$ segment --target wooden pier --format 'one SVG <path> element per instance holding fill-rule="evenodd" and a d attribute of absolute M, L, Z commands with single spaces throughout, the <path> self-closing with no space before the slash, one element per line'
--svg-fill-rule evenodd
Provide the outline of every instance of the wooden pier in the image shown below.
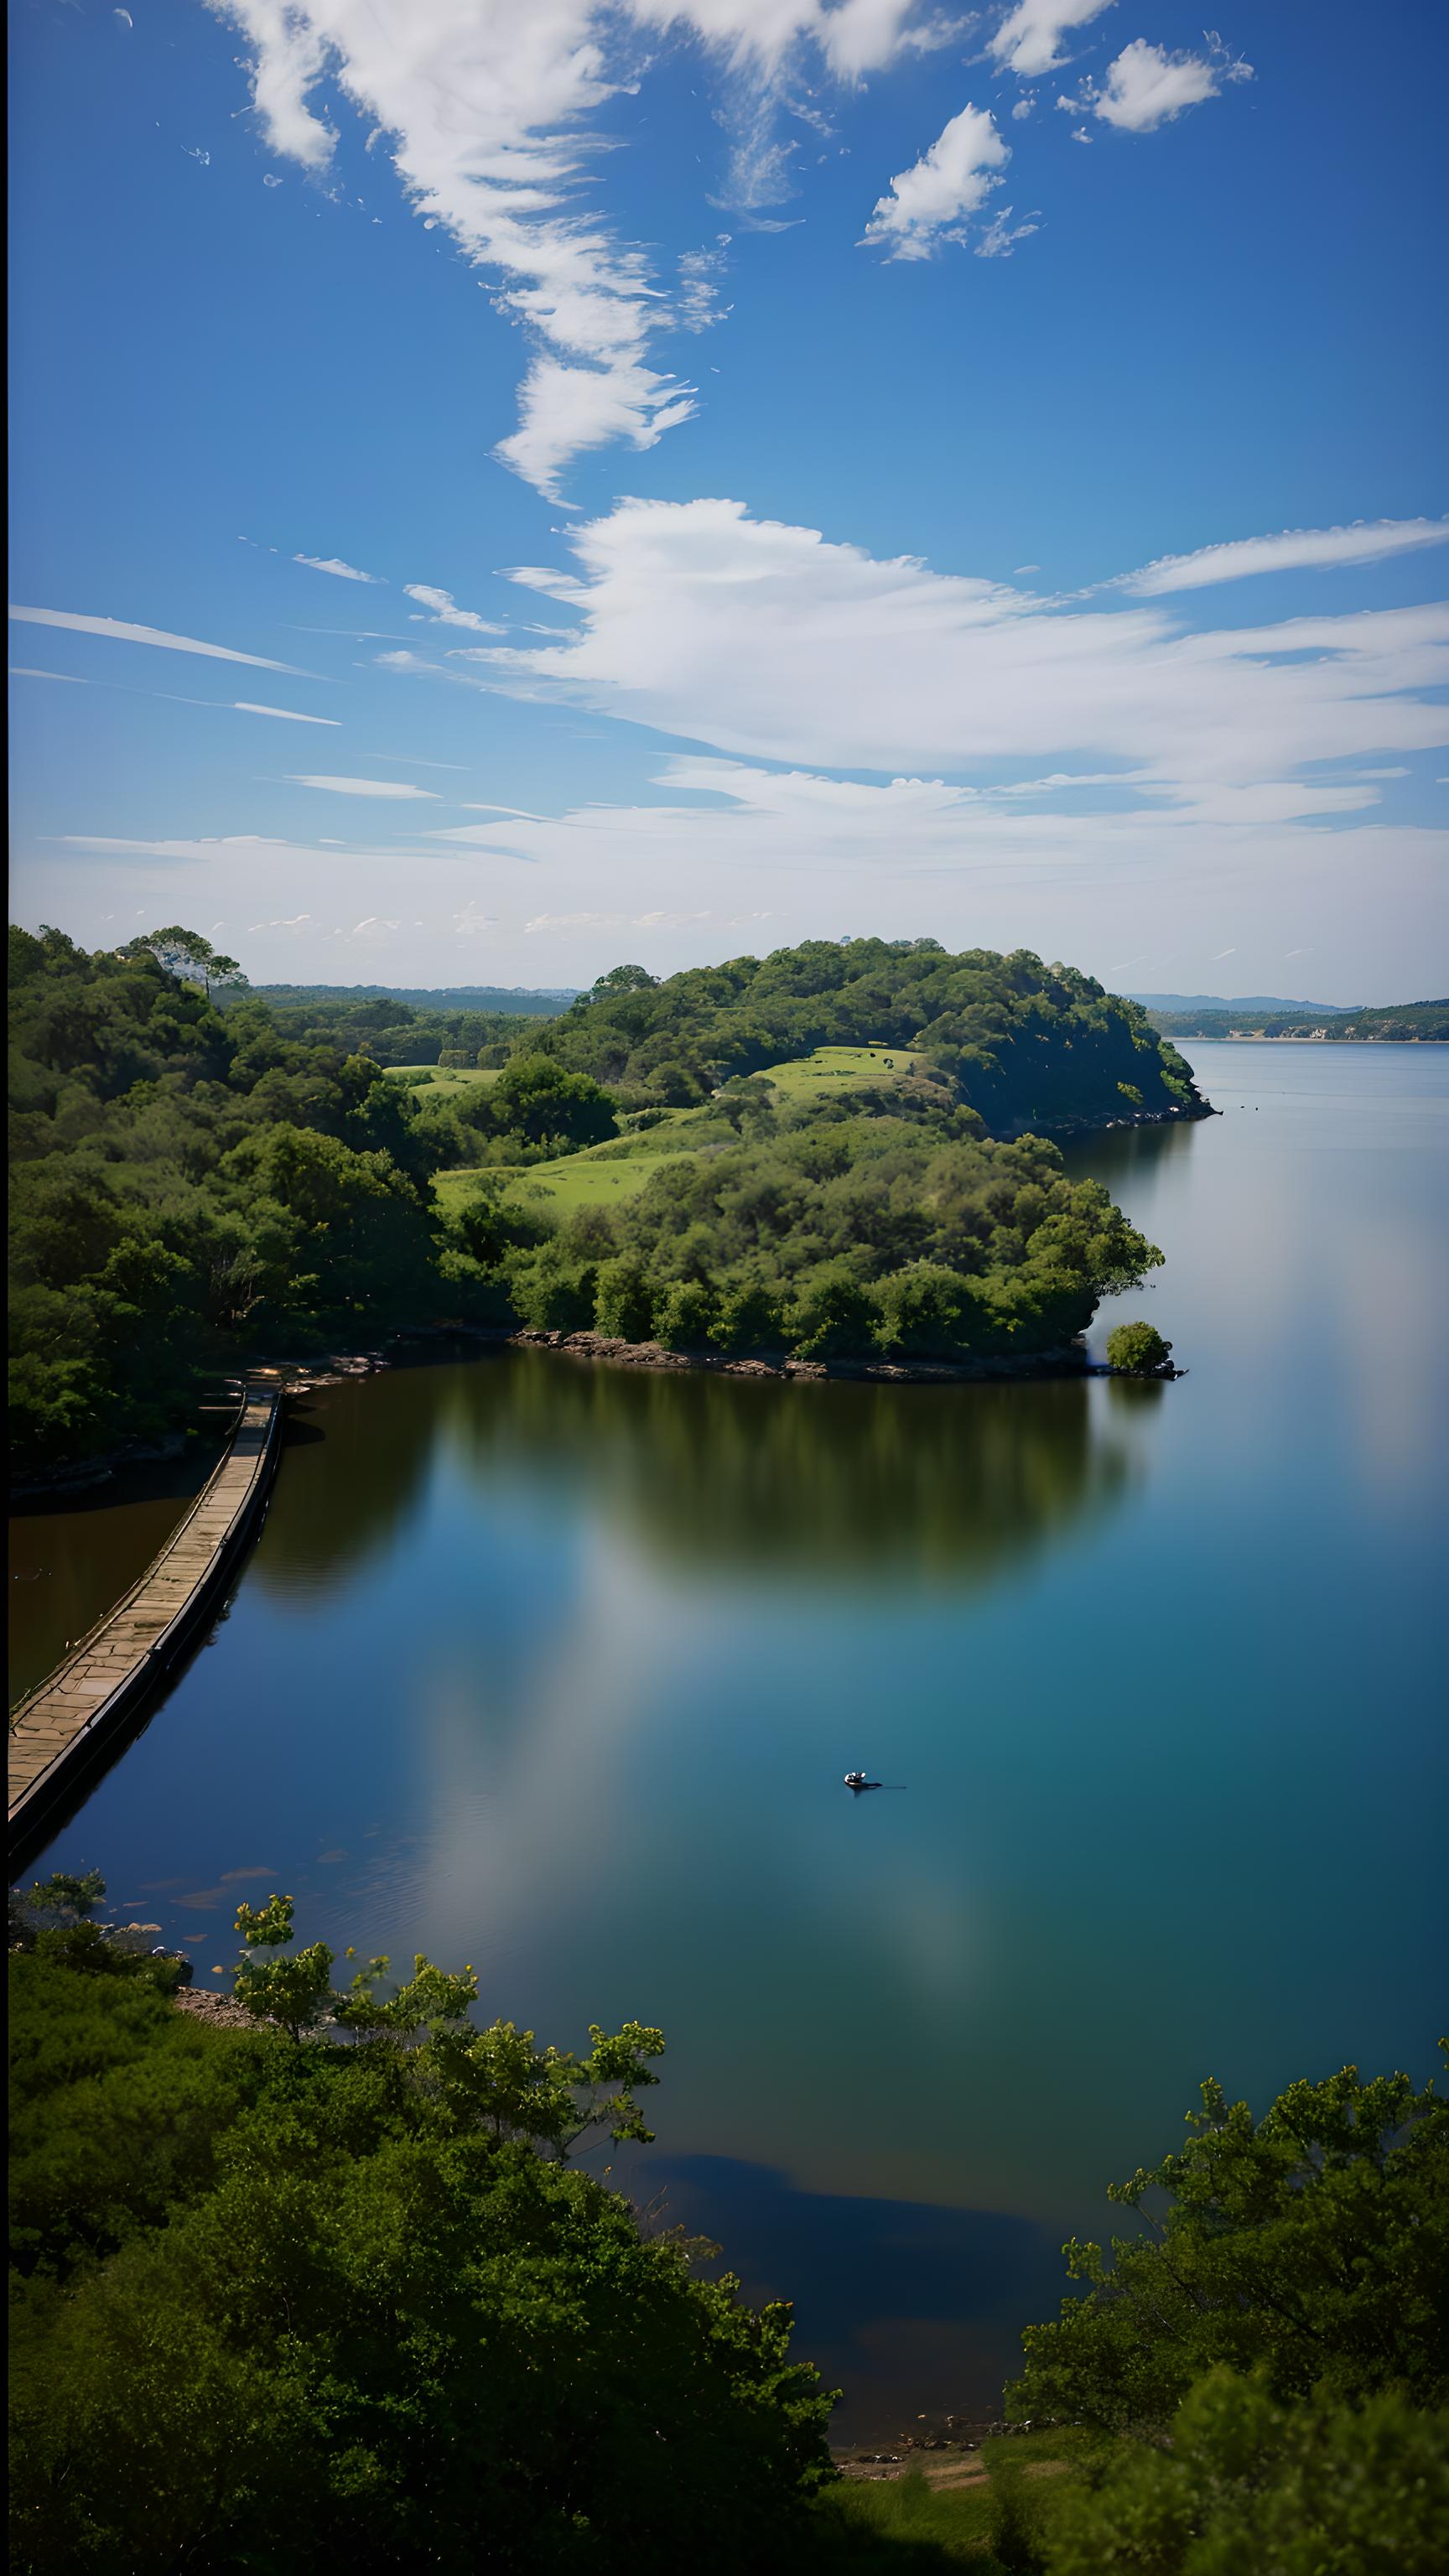
<path fill-rule="evenodd" d="M 157 1558 L 122 1600 L 11 1713 L 9 1743 L 10 1872 L 13 1878 L 43 1846 L 63 1814 L 185 1651 L 220 1600 L 226 1579 L 261 1514 L 276 1465 L 284 1397 L 280 1384 L 250 1381 L 229 1449 Z"/>

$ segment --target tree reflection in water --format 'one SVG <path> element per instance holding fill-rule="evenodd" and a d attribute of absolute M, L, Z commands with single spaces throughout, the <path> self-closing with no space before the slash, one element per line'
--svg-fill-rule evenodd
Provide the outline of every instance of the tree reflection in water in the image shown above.
<path fill-rule="evenodd" d="M 562 1484 L 590 1514 L 627 1525 L 658 1559 L 692 1569 L 724 1565 L 767 1578 L 858 1581 L 876 1575 L 958 1585 L 984 1581 L 1074 1521 L 1116 1503 L 1132 1471 L 1133 1445 L 1126 1421 L 1095 1419 L 1087 1382 L 921 1386 L 771 1382 L 609 1368 L 538 1353 L 505 1351 L 462 1363 L 405 1369 L 314 1397 L 286 1463 L 257 1562 L 257 1579 L 271 1592 L 310 1592 L 378 1557 L 418 1502 L 432 1471 L 450 1461 L 483 1489 Z"/>

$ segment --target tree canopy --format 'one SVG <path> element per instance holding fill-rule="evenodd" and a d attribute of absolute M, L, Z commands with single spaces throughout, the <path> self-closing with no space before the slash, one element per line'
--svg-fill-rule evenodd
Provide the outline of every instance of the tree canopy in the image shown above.
<path fill-rule="evenodd" d="M 468 1055 L 381 995 L 273 1013 L 199 933 L 175 925 L 90 955 L 57 930 L 11 931 L 12 1454 L 29 1471 L 188 1424 L 204 1383 L 262 1351 L 270 1358 L 421 1323 L 584 1328 L 718 1353 L 792 1352 L 803 1358 L 997 1358 L 1059 1351 L 1081 1331 L 1101 1293 L 1134 1280 L 1159 1257 L 1094 1184 L 1068 1182 L 1045 1131 L 1130 1116 L 1195 1114 L 1191 1078 L 1132 1006 L 1028 955 L 948 957 L 934 942 L 819 942 L 655 983 L 642 967 L 620 966 L 558 1019 L 494 1018 L 490 1078 L 413 1088 L 384 1074 L 378 1051 Z M 689 1137 L 637 1197 L 563 1221 L 514 1185 L 442 1217 L 431 1186 L 439 1170 L 511 1171 L 609 1142 L 628 1098 L 635 1125 L 696 1102 Z M 758 1068 L 862 1035 L 911 1047 L 916 1070 L 881 1087 L 793 1101 L 753 1078 Z"/>
<path fill-rule="evenodd" d="M 1047 966 L 1029 951 L 947 953 L 935 940 L 818 942 L 676 974 L 656 984 L 638 967 L 616 967 L 568 1012 L 536 1033 L 538 1045 L 607 1085 L 631 1106 L 654 1102 L 689 1105 L 729 1078 L 830 1045 L 882 1044 L 918 1050 L 959 1101 L 979 1111 L 992 1133 L 1049 1132 L 1139 1115 L 1191 1115 L 1202 1110 L 1188 1067 L 1138 1007 L 1068 966 Z"/>
<path fill-rule="evenodd" d="M 1083 1328 L 1103 1292 L 1133 1283 L 1162 1257 L 1124 1218 L 1098 1183 L 1069 1181 L 1056 1148 L 1045 1139 L 989 1140 L 973 1112 L 952 1107 L 941 1087 L 920 1085 L 915 1096 L 889 1092 L 776 1110 L 747 1098 L 735 1126 L 725 1114 L 691 1132 L 701 1150 L 665 1159 L 643 1189 L 614 1209 L 588 1208 L 540 1243 L 501 1250 L 498 1273 L 515 1308 L 530 1324 L 722 1352 L 787 1351 L 809 1360 L 901 1358 L 955 1361 L 1062 1351 Z"/>
<path fill-rule="evenodd" d="M 330 2022 L 301 2045 L 280 2028 L 219 2029 L 173 2009 L 151 1976 L 87 1974 L 64 1955 L 31 1947 L 10 1958 L 16 2108 L 12 2170 L 12 2564 L 21 2576 L 169 2576 L 177 2566 L 274 2569 L 582 2571 L 657 2576 L 788 2563 L 808 2499 L 831 2470 L 823 2432 L 830 2402 L 813 2369 L 789 2360 L 789 2308 L 745 2306 L 732 2279 L 701 2278 L 698 2246 L 644 2225 L 626 2199 L 568 2161 L 568 2148 L 595 2117 L 616 2135 L 644 2135 L 630 2096 L 663 2040 L 637 2025 L 593 2034 L 586 2059 L 540 2049 L 505 2022 L 480 2032 L 465 2016 L 477 1982 L 419 1962 L 397 1997 L 379 2001 L 375 1961 Z M 261 1907 L 242 1926 L 291 1930 Z"/>
<path fill-rule="evenodd" d="M 1403 2073 L 1365 2081 L 1351 2065 L 1326 2081 L 1293 2083 L 1259 2119 L 1209 2080 L 1183 2148 L 1110 2190 L 1107 2197 L 1142 2220 L 1145 2232 L 1113 2240 L 1110 2264 L 1097 2243 L 1073 2240 L 1066 2249 L 1069 2271 L 1087 2293 L 1065 2299 L 1058 2323 L 1028 2330 L 1025 2373 L 1009 2393 L 1016 2414 L 1078 2417 L 1115 2431 L 1150 2432 L 1162 2429 L 1195 2380 L 1214 2367 L 1260 2372 L 1274 2399 L 1295 2400 L 1317 2387 L 1350 2404 L 1392 2388 L 1419 2406 L 1442 2404 L 1449 2392 L 1449 2104 L 1433 2085 L 1417 2089 Z"/>

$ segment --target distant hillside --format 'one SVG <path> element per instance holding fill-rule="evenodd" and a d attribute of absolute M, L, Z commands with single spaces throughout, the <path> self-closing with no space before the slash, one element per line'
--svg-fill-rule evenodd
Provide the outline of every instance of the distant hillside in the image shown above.
<path fill-rule="evenodd" d="M 1252 1038 L 1273 1039 L 1314 1039 L 1334 1043 L 1386 1041 L 1408 1042 L 1449 1040 L 1449 1001 L 1434 1000 L 1403 1005 L 1361 1008 L 1346 1013 L 1315 1005 L 1298 1006 L 1279 1014 L 1256 1011 L 1247 1003 L 1230 1004 L 1210 1011 L 1149 1012 L 1150 1024 L 1167 1040 Z"/>
<path fill-rule="evenodd" d="M 497 988 L 491 987 L 401 988 L 372 984 L 346 986 L 278 984 L 254 984 L 252 994 L 276 1006 L 309 1006 L 320 1003 L 353 1004 L 377 999 L 423 1011 L 505 1013 L 548 1017 L 564 1010 L 575 997 L 576 988 Z"/>
<path fill-rule="evenodd" d="M 729 1080 L 830 1047 L 911 1049 L 957 1101 L 977 1111 L 993 1136 L 1050 1135 L 1146 1117 L 1162 1119 L 1205 1115 L 1188 1068 L 1137 1007 L 1069 966 L 1047 966 L 1031 952 L 947 951 L 933 939 L 819 941 L 680 973 L 659 984 L 640 967 L 619 967 L 561 1017 L 537 1025 L 534 1045 L 607 1086 L 629 1107 L 692 1106 Z"/>
<path fill-rule="evenodd" d="M 1242 997 L 1134 993 L 1127 997 L 1151 1012 L 1176 1015 L 1194 1013 L 1259 1014 L 1294 1014 L 1311 1012 L 1320 1016 L 1351 1012 L 1360 1006 L 1314 1002 L 1288 997 L 1259 995 Z"/>

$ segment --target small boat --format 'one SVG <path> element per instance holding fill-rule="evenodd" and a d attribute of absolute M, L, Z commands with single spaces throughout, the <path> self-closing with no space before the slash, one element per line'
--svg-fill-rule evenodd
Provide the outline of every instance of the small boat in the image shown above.
<path fill-rule="evenodd" d="M 857 1771 L 844 1775 L 844 1784 L 855 1794 L 874 1788 L 879 1788 L 882 1784 L 869 1780 L 863 1772 Z"/>

